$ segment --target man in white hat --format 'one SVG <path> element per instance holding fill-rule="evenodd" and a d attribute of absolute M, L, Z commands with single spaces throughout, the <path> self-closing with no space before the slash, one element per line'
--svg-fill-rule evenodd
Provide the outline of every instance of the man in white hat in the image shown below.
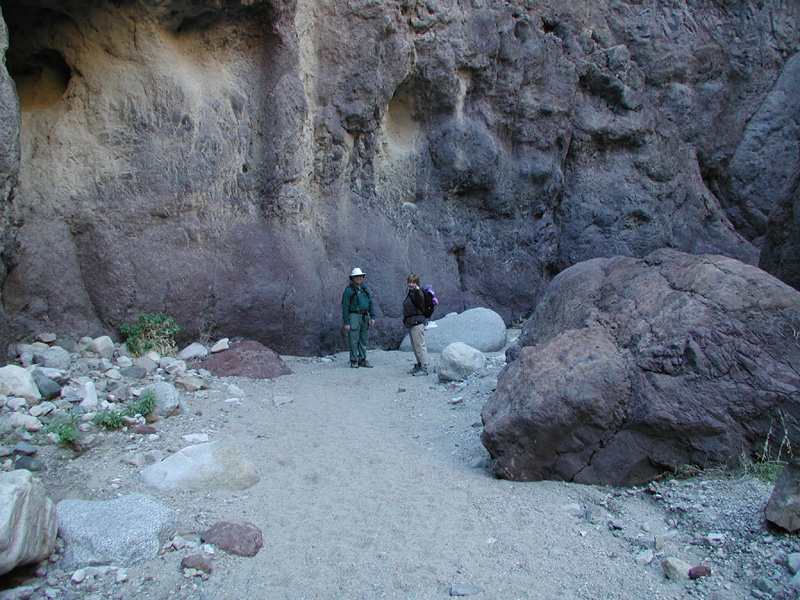
<path fill-rule="evenodd" d="M 370 328 L 374 323 L 374 311 L 372 297 L 370 291 L 363 283 L 365 273 L 359 268 L 354 268 L 349 275 L 350 283 L 344 291 L 342 299 L 342 313 L 344 329 L 348 334 L 348 339 L 350 355 L 350 368 L 362 367 L 371 368 L 371 364 L 366 361 L 366 353 Z"/>

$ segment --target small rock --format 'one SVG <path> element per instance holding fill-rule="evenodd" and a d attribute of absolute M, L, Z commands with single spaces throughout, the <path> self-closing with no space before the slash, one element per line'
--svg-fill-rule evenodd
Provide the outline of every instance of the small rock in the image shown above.
<path fill-rule="evenodd" d="M 19 428 L 29 432 L 37 432 L 42 430 L 44 426 L 40 420 L 32 415 L 15 412 L 9 417 L 8 422 L 12 428 Z"/>
<path fill-rule="evenodd" d="M 33 472 L 38 472 L 47 470 L 46 466 L 43 462 L 28 456 L 20 456 L 14 463 L 14 470 L 24 469 Z"/>
<path fill-rule="evenodd" d="M 700 565 L 691 568 L 688 573 L 689 579 L 693 580 L 705 576 L 711 576 L 711 569 L 706 565 Z"/>
<path fill-rule="evenodd" d="M 800 572 L 800 552 L 793 552 L 787 555 L 787 565 L 791 573 L 794 575 Z"/>
<path fill-rule="evenodd" d="M 588 522 L 595 524 L 601 523 L 607 514 L 604 508 L 600 506 L 594 505 L 596 506 L 591 506 L 586 510 L 585 517 Z"/>
<path fill-rule="evenodd" d="M 143 435 L 149 435 L 157 433 L 157 429 L 153 426 L 144 424 L 140 424 L 133 427 L 129 430 L 133 433 Z"/>
<path fill-rule="evenodd" d="M 261 530 L 254 524 L 247 522 L 240 524 L 222 521 L 216 523 L 207 531 L 201 535 L 202 541 L 212 544 L 228 552 L 241 556 L 255 556 L 263 545 L 263 538 Z"/>
<path fill-rule="evenodd" d="M 668 579 L 675 581 L 687 580 L 689 577 L 689 572 L 691 568 L 691 565 L 679 559 L 672 557 L 667 557 L 662 562 L 662 566 Z"/>
<path fill-rule="evenodd" d="M 185 348 L 178 353 L 178 358 L 185 361 L 186 360 L 205 357 L 209 354 L 208 349 L 202 344 L 195 342 Z"/>
<path fill-rule="evenodd" d="M 182 388 L 188 392 L 194 392 L 203 389 L 209 389 L 210 385 L 206 380 L 196 376 L 187 376 L 179 379 L 175 382 L 175 385 Z"/>
<path fill-rule="evenodd" d="M 230 347 L 229 344 L 229 338 L 223 338 L 215 343 L 211 348 L 210 351 L 213 354 L 226 350 Z"/>
<path fill-rule="evenodd" d="M 181 563 L 182 568 L 198 570 L 208 574 L 212 572 L 211 562 L 207 556 L 203 554 L 195 554 L 184 557 Z"/>
<path fill-rule="evenodd" d="M 460 583 L 451 585 L 449 592 L 450 596 L 469 596 L 479 594 L 485 591 L 481 588 L 470 584 Z"/>
<path fill-rule="evenodd" d="M 288 396 L 275 396 L 273 401 L 275 406 L 279 406 L 293 402 L 293 398 Z"/>
<path fill-rule="evenodd" d="M 108 336 L 102 336 L 90 341 L 87 345 L 87 350 L 96 354 L 104 358 L 110 358 L 113 356 L 115 349 L 114 341 Z"/>
<path fill-rule="evenodd" d="M 34 454 L 38 451 L 38 447 L 32 444 L 25 442 L 18 442 L 12 449 L 14 453 L 21 455 L 30 456 Z"/>
<path fill-rule="evenodd" d="M 135 366 L 131 365 L 126 367 L 121 368 L 119 372 L 121 376 L 130 379 L 140 379 L 146 376 L 148 372 L 146 369 L 140 366 Z"/>

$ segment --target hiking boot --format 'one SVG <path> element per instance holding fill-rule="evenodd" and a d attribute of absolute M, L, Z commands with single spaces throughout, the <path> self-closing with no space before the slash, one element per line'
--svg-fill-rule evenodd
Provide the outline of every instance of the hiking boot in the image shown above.
<path fill-rule="evenodd" d="M 356 362 L 350 362 L 350 368 L 358 368 L 359 366 L 360 365 Z"/>
<path fill-rule="evenodd" d="M 371 368 L 374 366 L 372 365 L 365 360 L 367 359 L 363 359 L 359 361 L 358 362 L 358 367 Z"/>
<path fill-rule="evenodd" d="M 427 365 L 421 365 L 417 371 L 412 374 L 415 376 L 426 376 L 429 374 Z"/>
<path fill-rule="evenodd" d="M 421 367 L 421 364 L 417 363 L 416 363 L 411 370 L 407 371 L 409 372 L 407 373 L 413 375 L 419 371 Z"/>

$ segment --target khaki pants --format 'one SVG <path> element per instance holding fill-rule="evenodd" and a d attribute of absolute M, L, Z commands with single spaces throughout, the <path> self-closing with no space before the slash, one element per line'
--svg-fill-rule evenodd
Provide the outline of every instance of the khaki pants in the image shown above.
<path fill-rule="evenodd" d="M 366 359 L 366 354 L 370 329 L 369 322 L 370 316 L 356 313 L 350 313 L 349 317 L 350 323 L 350 330 L 348 333 L 348 342 L 351 362 L 357 362 Z"/>
<path fill-rule="evenodd" d="M 420 324 L 410 327 L 409 332 L 411 345 L 418 364 L 423 365 L 428 365 L 428 355 L 427 348 L 424 336 L 425 325 Z"/>

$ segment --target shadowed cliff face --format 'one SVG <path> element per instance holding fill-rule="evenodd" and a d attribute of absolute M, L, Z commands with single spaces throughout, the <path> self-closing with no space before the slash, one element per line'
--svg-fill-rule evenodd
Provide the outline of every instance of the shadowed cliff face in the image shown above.
<path fill-rule="evenodd" d="M 10 38 L 5 62 L 18 90 L 19 104 L 3 103 L 3 119 L 19 116 L 20 162 L 2 166 L 8 181 L 19 170 L 15 188 L 6 187 L 1 201 L 22 220 L 4 219 L 3 234 L 16 240 L 15 252 L 4 253 L 3 306 L 14 322 L 31 330 L 94 333 L 134 321 L 139 312 L 167 311 L 190 338 L 202 334 L 251 337 L 285 354 L 333 351 L 341 342 L 339 301 L 350 267 L 362 267 L 378 304 L 374 342 L 388 345 L 401 339 L 400 309 L 408 272 L 435 284 L 443 313 L 483 304 L 510 321 L 529 314 L 552 276 L 575 262 L 598 256 L 642 256 L 659 247 L 724 254 L 755 264 L 771 207 L 787 194 L 780 186 L 760 185 L 759 179 L 796 178 L 798 157 L 770 124 L 792 122 L 778 101 L 765 113 L 764 100 L 777 89 L 791 89 L 783 65 L 797 50 L 800 9 L 792 3 L 768 10 L 750 2 L 600 2 L 553 3 L 312 1 L 280 2 L 245 0 L 90 2 L 0 0 Z M 754 164 L 770 165 L 769 174 L 747 168 Z"/>

